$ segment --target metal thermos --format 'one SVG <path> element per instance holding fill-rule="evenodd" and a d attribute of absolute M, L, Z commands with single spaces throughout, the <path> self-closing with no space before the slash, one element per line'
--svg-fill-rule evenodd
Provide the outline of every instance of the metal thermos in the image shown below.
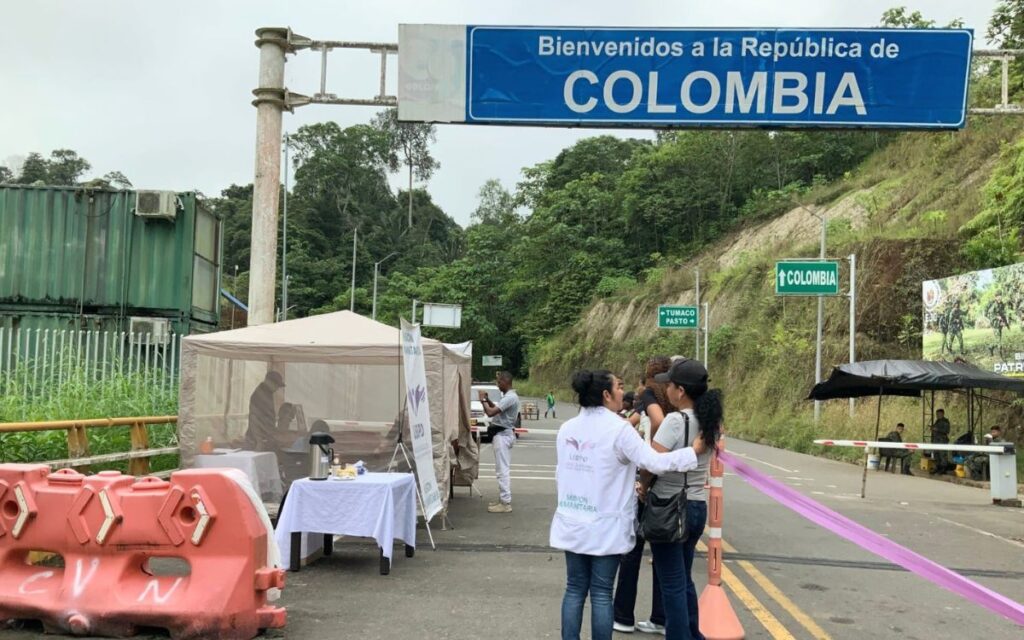
<path fill-rule="evenodd" d="M 310 464 L 309 477 L 313 480 L 325 480 L 329 476 L 331 462 L 334 456 L 334 451 L 329 445 L 335 442 L 334 438 L 328 433 L 316 432 L 311 435 L 309 440 L 310 448 Z"/>

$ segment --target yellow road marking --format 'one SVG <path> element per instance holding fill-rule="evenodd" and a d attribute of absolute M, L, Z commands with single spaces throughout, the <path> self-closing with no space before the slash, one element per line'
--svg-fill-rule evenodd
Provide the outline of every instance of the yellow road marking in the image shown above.
<path fill-rule="evenodd" d="M 783 625 L 747 588 L 727 566 L 723 564 L 721 575 L 723 581 L 750 612 L 762 625 L 775 640 L 797 640 Z M 699 551 L 706 552 L 707 548 L 703 541 L 699 541 L 697 547 Z"/>
<path fill-rule="evenodd" d="M 774 600 L 800 624 L 817 640 L 832 640 L 830 635 L 817 625 L 811 617 L 804 612 L 758 569 L 751 562 L 744 560 L 738 560 L 737 564 Z M 728 552 L 735 553 L 736 549 L 723 540 L 723 549 Z"/>

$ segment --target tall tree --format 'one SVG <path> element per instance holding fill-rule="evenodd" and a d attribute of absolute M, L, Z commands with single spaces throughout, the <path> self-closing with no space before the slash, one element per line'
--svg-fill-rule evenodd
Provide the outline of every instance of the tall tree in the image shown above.
<path fill-rule="evenodd" d="M 14 174 L 8 167 L 4 166 L 0 166 L 0 183 L 10 183 L 14 181 Z"/>
<path fill-rule="evenodd" d="M 996 7 L 987 29 L 986 36 L 990 42 L 1004 49 L 1017 49 L 1024 48 L 1024 0 L 1001 0 Z"/>
<path fill-rule="evenodd" d="M 510 217 L 514 217 L 516 208 L 514 196 L 502 186 L 498 179 L 488 179 L 480 189 L 478 193 L 479 202 L 477 208 L 471 214 L 471 222 L 475 224 L 485 224 L 492 225 L 501 224 L 508 221 Z"/>
<path fill-rule="evenodd" d="M 433 124 L 405 122 L 399 121 L 397 109 L 393 108 L 376 114 L 373 125 L 387 135 L 388 151 L 386 158 L 388 168 L 395 173 L 403 166 L 407 167 L 408 177 L 408 227 L 412 228 L 413 194 L 413 176 L 420 180 L 428 180 L 441 165 L 430 153 L 430 143 L 436 142 L 436 128 Z"/>
<path fill-rule="evenodd" d="M 83 174 L 91 168 L 91 164 L 71 149 L 57 149 L 52 151 L 48 163 L 48 171 L 49 183 L 57 185 L 73 185 L 77 183 Z"/>
<path fill-rule="evenodd" d="M 36 152 L 31 152 L 25 159 L 16 182 L 20 184 L 32 184 L 38 182 L 48 183 L 49 178 L 49 165 L 46 159 L 40 154 Z"/>
<path fill-rule="evenodd" d="M 129 189 L 133 187 L 132 183 L 121 171 L 111 171 L 104 175 L 102 179 L 113 185 L 125 189 Z"/>

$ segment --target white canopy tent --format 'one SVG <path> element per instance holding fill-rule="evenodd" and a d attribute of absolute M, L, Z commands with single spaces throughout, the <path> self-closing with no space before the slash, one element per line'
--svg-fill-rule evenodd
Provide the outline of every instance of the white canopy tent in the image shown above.
<path fill-rule="evenodd" d="M 399 330 L 351 312 L 343 311 L 288 321 L 183 338 L 178 429 L 183 468 L 189 466 L 201 443 L 210 437 L 215 446 L 274 451 L 277 456 L 285 484 L 308 474 L 308 432 L 327 431 L 335 438 L 334 452 L 345 462 L 365 461 L 371 470 L 383 470 L 392 457 L 405 413 L 405 394 Z M 422 338 L 431 416 L 434 469 L 442 494 L 447 501 L 450 471 L 470 480 L 477 478 L 478 448 L 469 430 L 469 399 L 471 380 L 471 357 L 430 338 Z M 281 388 L 261 382 L 278 379 L 284 382 Z"/>

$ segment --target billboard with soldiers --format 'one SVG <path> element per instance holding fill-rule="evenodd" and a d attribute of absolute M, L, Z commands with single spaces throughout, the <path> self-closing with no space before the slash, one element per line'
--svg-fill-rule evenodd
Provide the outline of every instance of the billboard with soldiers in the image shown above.
<path fill-rule="evenodd" d="M 943 279 L 923 282 L 923 307 L 924 311 L 922 357 L 926 360 L 966 361 L 986 370 L 1017 377 L 1024 377 L 1024 263 L 994 269 L 972 272 Z"/>

